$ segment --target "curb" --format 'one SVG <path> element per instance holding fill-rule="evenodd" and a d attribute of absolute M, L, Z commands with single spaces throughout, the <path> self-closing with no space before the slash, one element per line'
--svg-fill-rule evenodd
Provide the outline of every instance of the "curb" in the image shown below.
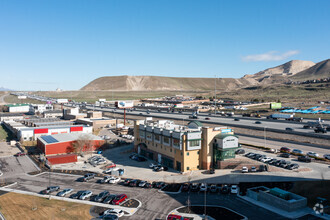
<path fill-rule="evenodd" d="M 162 190 L 163 188 L 158 190 L 159 193 L 174 194 L 178 194 L 181 193 L 182 186 L 182 184 L 177 192 L 167 192 Z"/>

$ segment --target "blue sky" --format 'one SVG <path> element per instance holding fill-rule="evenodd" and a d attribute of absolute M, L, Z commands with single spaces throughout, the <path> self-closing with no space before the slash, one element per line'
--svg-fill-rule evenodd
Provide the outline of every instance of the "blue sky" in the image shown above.
<path fill-rule="evenodd" d="M 79 89 L 92 80 L 101 76 L 122 75 L 148 75 L 194 77 L 230 77 L 239 78 L 246 74 L 252 74 L 267 68 L 278 65 L 293 59 L 307 60 L 318 62 L 329 58 L 330 44 L 329 12 L 330 0 L 284 0 L 264 1 L 245 0 L 211 1 L 175 0 L 171 1 L 153 0 L 146 1 L 140 0 L 46 0 L 0 0 L 0 86 L 18 90 L 53 90 L 59 87 L 66 90 Z"/>

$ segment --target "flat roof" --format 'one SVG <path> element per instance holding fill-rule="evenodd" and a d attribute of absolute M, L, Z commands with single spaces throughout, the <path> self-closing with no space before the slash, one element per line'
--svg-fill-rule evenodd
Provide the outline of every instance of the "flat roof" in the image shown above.
<path fill-rule="evenodd" d="M 86 133 L 66 133 L 62 134 L 58 134 L 42 136 L 38 138 L 40 141 L 47 145 L 48 144 L 58 143 L 65 142 L 73 141 L 78 139 L 82 139 L 86 138 L 88 140 L 104 140 L 100 137 L 92 134 Z"/>
<path fill-rule="evenodd" d="M 89 127 L 85 125 L 69 125 L 67 126 L 50 126 L 34 127 L 27 127 L 23 130 L 28 130 L 41 129 L 45 128 L 52 129 L 59 129 L 63 128 L 78 127 Z"/>
<path fill-rule="evenodd" d="M 29 106 L 29 104 L 9 104 L 5 106 L 10 107 L 16 107 L 25 106 Z"/>

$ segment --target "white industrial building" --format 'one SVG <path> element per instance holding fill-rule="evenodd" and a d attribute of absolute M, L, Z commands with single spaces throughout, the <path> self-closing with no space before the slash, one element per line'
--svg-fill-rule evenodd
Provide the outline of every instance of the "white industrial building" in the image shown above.
<path fill-rule="evenodd" d="M 39 113 L 43 113 L 45 111 L 52 111 L 53 109 L 53 105 L 51 104 L 31 104 L 30 107 L 30 112 L 35 113 L 33 114 Z"/>
<path fill-rule="evenodd" d="M 25 141 L 30 141 L 37 140 L 38 137 L 45 135 L 49 135 L 65 133 L 92 133 L 93 131 L 93 127 L 82 125 L 70 125 L 56 126 L 34 127 L 28 127 L 23 124 L 19 122 L 13 121 L 7 121 L 3 123 L 17 138 L 17 139 Z"/>
<path fill-rule="evenodd" d="M 25 113 L 29 112 L 30 108 L 29 104 L 10 104 L 5 106 L 9 107 L 8 108 L 8 112 L 13 113 Z"/>

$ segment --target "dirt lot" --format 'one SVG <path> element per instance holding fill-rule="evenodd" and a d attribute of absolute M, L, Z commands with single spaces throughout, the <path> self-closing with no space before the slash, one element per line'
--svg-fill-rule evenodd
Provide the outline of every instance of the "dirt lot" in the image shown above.
<path fill-rule="evenodd" d="M 7 220 L 26 219 L 65 219 L 91 219 L 92 217 L 89 213 L 91 206 L 87 205 L 67 202 L 56 200 L 50 200 L 43 198 L 33 196 L 25 195 L 14 193 L 7 193 L 0 196 L 0 209 L 2 213 Z"/>
<path fill-rule="evenodd" d="M 5 142 L 0 142 L 0 157 L 7 156 L 11 156 L 18 152 L 20 152 L 20 150 L 15 146 L 11 146 L 7 144 L 9 143 Z"/>

